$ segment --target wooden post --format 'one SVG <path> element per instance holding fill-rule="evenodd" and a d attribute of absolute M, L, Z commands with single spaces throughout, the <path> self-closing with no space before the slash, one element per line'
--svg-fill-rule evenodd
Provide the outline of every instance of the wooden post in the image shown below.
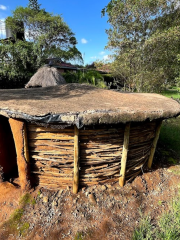
<path fill-rule="evenodd" d="M 75 125 L 74 128 L 74 173 L 73 188 L 73 193 L 76 194 L 77 194 L 79 186 L 79 164 L 80 166 L 79 161 L 79 131 L 77 127 Z"/>
<path fill-rule="evenodd" d="M 30 181 L 29 162 L 29 153 L 28 148 L 27 133 L 26 124 L 25 122 L 21 120 L 9 119 L 9 121 L 13 136 L 15 144 L 17 157 L 17 161 L 19 177 L 22 190 L 28 190 L 31 188 Z"/>
<path fill-rule="evenodd" d="M 151 168 L 155 152 L 157 144 L 159 137 L 161 127 L 162 123 L 162 121 L 160 121 L 157 125 L 155 135 L 155 137 L 153 141 L 151 149 L 149 158 L 148 163 L 148 168 Z"/>
<path fill-rule="evenodd" d="M 119 184 L 122 188 L 124 185 L 125 181 L 125 177 L 126 167 L 127 157 L 129 142 L 130 127 L 130 123 L 127 123 L 125 127 L 124 136 L 123 149 L 121 161 L 121 168 L 120 173 Z"/>

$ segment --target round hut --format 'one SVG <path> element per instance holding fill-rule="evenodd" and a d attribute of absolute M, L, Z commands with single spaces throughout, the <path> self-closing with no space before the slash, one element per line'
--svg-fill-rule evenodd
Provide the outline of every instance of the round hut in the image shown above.
<path fill-rule="evenodd" d="M 45 87 L 53 86 L 55 86 L 66 83 L 65 79 L 63 77 L 57 69 L 48 65 L 42 67 L 32 76 L 30 80 L 25 86 L 25 88 Z"/>
<path fill-rule="evenodd" d="M 163 119 L 174 117 L 180 115 L 180 104 L 173 100 L 157 94 L 133 93 L 120 93 L 108 90 L 99 89 L 92 86 L 81 84 L 65 84 L 55 87 L 51 87 L 30 89 L 0 90 L 0 114 L 4 119 L 0 123 L 2 126 L 6 119 L 12 132 L 17 156 L 17 164 L 21 188 L 26 189 L 30 187 L 30 179 L 35 180 L 35 184 L 51 189 L 63 188 L 69 186 L 73 186 L 73 192 L 77 193 L 79 186 L 86 186 L 116 182 L 123 186 L 126 180 L 131 179 L 141 173 L 145 165 L 151 166 Z M 2 137 L 0 133 L 0 143 Z"/>

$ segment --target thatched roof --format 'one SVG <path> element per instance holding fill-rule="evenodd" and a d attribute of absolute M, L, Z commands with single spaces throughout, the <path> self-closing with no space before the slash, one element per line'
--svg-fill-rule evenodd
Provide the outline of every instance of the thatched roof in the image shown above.
<path fill-rule="evenodd" d="M 41 68 L 31 77 L 31 78 L 29 82 L 25 85 L 25 88 L 36 87 L 44 87 L 55 86 L 66 83 L 65 80 L 57 69 L 53 67 L 45 66 Z"/>
<path fill-rule="evenodd" d="M 28 89 L 0 90 L 0 114 L 9 117 L 33 120 L 38 122 L 55 123 L 64 123 L 75 124 L 79 127 L 84 125 L 101 124 L 125 123 L 132 121 L 144 121 L 148 119 L 152 120 L 161 118 L 164 119 L 176 116 L 180 114 L 180 104 L 174 100 L 157 94 L 135 93 L 120 93 L 108 90 L 99 89 L 92 86 L 81 84 L 66 84 L 54 87 Z"/>

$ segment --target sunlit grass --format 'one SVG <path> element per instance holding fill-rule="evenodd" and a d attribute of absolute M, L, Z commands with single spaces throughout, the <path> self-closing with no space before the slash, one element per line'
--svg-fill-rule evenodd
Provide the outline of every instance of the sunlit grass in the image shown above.
<path fill-rule="evenodd" d="M 161 94 L 167 97 L 171 98 L 171 97 L 176 99 L 180 99 L 180 92 L 178 88 L 177 87 L 173 87 L 173 88 L 163 91 Z"/>
<path fill-rule="evenodd" d="M 132 240 L 163 240 L 161 239 L 168 240 L 179 240 L 180 238 L 180 199 L 178 196 L 177 199 L 172 202 L 169 207 L 169 210 L 164 213 L 155 223 L 151 221 L 150 217 L 142 217 L 138 227 L 135 230 L 133 235 Z"/>

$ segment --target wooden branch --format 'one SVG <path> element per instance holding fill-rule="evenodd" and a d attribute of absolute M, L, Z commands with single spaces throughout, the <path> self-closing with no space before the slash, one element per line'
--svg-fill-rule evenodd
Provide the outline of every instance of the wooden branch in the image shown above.
<path fill-rule="evenodd" d="M 13 136 L 15 144 L 17 156 L 17 161 L 19 176 L 21 186 L 22 190 L 29 190 L 31 187 L 30 182 L 29 163 L 29 156 L 27 138 L 26 124 L 25 122 L 21 120 L 9 119 L 9 121 Z"/>
<path fill-rule="evenodd" d="M 77 194 L 79 186 L 79 131 L 77 127 L 75 125 L 74 130 L 74 173 L 73 188 L 73 193 L 76 194 Z"/>
<path fill-rule="evenodd" d="M 24 155 L 27 163 L 30 163 L 29 152 L 28 142 L 27 129 L 27 125 L 24 121 L 23 128 L 23 135 L 24 149 Z"/>
<path fill-rule="evenodd" d="M 125 180 L 125 174 L 126 168 L 127 156 L 129 144 L 129 140 L 130 128 L 130 123 L 127 123 L 125 127 L 124 135 L 123 150 L 121 161 L 121 168 L 120 173 L 119 184 L 121 187 L 124 186 Z"/>
<path fill-rule="evenodd" d="M 46 186 L 50 187 L 51 183 L 56 188 L 67 185 L 70 186 L 73 179 L 73 192 L 77 194 L 78 190 L 79 184 L 86 186 L 94 184 L 101 184 L 120 180 L 119 181 L 121 186 L 123 186 L 125 179 L 134 177 L 141 171 L 141 167 L 148 162 L 152 143 L 154 141 L 157 124 L 156 120 L 151 122 L 137 123 L 131 123 L 130 138 L 127 145 L 127 137 L 128 124 L 126 124 L 126 130 L 120 126 L 112 129 L 107 127 L 96 129 L 86 128 L 86 130 L 81 129 L 80 132 L 77 128 L 65 129 L 55 129 L 33 126 L 28 127 L 28 132 L 31 160 L 31 170 L 33 175 L 37 177 L 42 186 Z M 121 165 L 121 175 L 119 179 L 119 171 Z M 79 164 L 81 168 L 81 172 L 79 172 Z M 127 159 L 127 152 L 128 154 L 128 162 Z"/>
<path fill-rule="evenodd" d="M 151 149 L 149 158 L 148 163 L 148 167 L 151 168 L 155 152 L 157 144 L 159 137 L 161 127 L 162 123 L 162 121 L 160 121 L 157 125 L 155 135 L 155 137 L 153 141 Z"/>

